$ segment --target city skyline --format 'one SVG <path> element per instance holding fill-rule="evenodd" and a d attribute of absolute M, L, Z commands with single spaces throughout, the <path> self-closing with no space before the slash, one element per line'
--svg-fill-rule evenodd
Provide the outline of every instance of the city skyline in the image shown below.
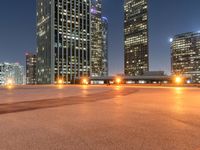
<path fill-rule="evenodd" d="M 0 145 L 0 150 L 57 150 L 89 150 L 151 150 L 200 150 L 200 103 L 199 99 L 200 83 L 200 0 L 63 0 L 18 0 L 12 1 L 2 0 L 0 7 L 0 58 L 0 137 L 2 141 Z"/>
<path fill-rule="evenodd" d="M 149 13 L 150 19 L 149 23 L 150 37 L 150 70 L 164 70 L 170 73 L 170 47 L 169 38 L 175 35 L 180 33 L 196 31 L 200 29 L 200 19 L 198 16 L 199 12 L 198 7 L 199 1 L 195 0 L 191 3 L 186 0 L 181 1 L 179 0 L 173 1 L 171 0 L 167 2 L 161 2 L 154 0 L 149 3 Z M 1 62 L 5 61 L 10 62 L 19 62 L 25 66 L 25 59 L 24 55 L 26 51 L 36 52 L 35 31 L 35 1 L 29 2 L 22 0 L 17 2 L 13 2 L 11 6 L 9 2 L 3 1 L 4 7 L 6 8 L 1 7 L 1 19 L 4 15 L 5 18 L 5 11 L 8 5 L 11 7 L 11 11 L 6 14 L 7 18 L 2 24 L 0 39 L 2 43 L 0 47 L 2 54 L 0 57 Z M 117 5 L 111 5 L 114 0 L 107 1 L 103 0 L 103 12 L 104 16 L 108 16 L 109 22 L 109 64 L 110 74 L 120 73 L 123 72 L 123 19 L 123 1 L 121 0 L 118 1 Z M 178 10 L 175 5 L 180 2 Z M 169 16 L 173 16 L 169 20 L 165 19 Z M 12 16 L 13 12 L 15 15 L 13 19 Z M 185 11 L 188 7 L 190 11 Z M 162 21 L 160 18 L 164 18 Z M 21 7 L 17 7 L 21 5 Z M 163 5 L 164 7 L 160 7 Z M 168 11 L 164 10 L 168 9 Z M 22 19 L 24 22 L 23 24 Z"/>

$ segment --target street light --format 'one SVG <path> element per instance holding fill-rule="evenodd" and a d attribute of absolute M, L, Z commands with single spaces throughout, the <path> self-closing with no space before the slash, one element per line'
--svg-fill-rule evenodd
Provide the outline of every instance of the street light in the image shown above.
<path fill-rule="evenodd" d="M 61 85 L 62 84 L 64 83 L 63 79 L 58 79 L 58 82 L 57 83 Z"/>
<path fill-rule="evenodd" d="M 115 81 L 117 84 L 121 84 L 122 80 L 120 77 L 117 77 Z"/>
<path fill-rule="evenodd" d="M 81 82 L 83 85 L 88 85 L 89 83 L 88 78 L 83 78 Z"/>
<path fill-rule="evenodd" d="M 6 85 L 13 85 L 13 80 L 12 79 L 8 79 L 6 83 Z"/>
<path fill-rule="evenodd" d="M 178 76 L 176 76 L 175 79 L 175 83 L 177 84 L 181 84 L 183 81 L 182 77 Z"/>
<path fill-rule="evenodd" d="M 6 84 L 5 84 L 7 89 L 13 89 L 14 87 L 14 81 L 12 79 L 8 79 L 6 82 Z"/>

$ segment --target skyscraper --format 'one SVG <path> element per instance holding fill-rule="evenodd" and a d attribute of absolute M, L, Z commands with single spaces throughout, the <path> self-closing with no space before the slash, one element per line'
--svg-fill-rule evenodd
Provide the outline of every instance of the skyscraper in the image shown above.
<path fill-rule="evenodd" d="M 36 81 L 36 63 L 37 59 L 36 61 L 36 56 L 35 54 L 27 53 L 26 54 L 26 84 L 34 84 L 38 83 Z"/>
<path fill-rule="evenodd" d="M 134 76 L 141 75 L 145 72 L 149 70 L 148 49 L 148 0 L 125 0 L 124 8 L 125 18 L 124 22 L 125 46 L 125 60 L 124 64 L 125 70 L 125 75 L 130 76 Z"/>
<path fill-rule="evenodd" d="M 108 19 L 106 17 L 102 17 L 102 32 L 103 44 L 102 59 L 102 76 L 108 76 L 108 70 L 109 72 L 108 63 Z"/>
<path fill-rule="evenodd" d="M 196 32 L 191 32 L 189 33 L 185 33 L 177 35 L 174 38 L 171 45 L 172 57 L 171 55 L 172 61 L 172 73 L 174 74 L 178 74 L 185 75 L 191 77 L 193 83 L 200 83 L 200 33 Z"/>
<path fill-rule="evenodd" d="M 37 0 L 37 64 L 37 80 L 38 84 L 52 84 L 57 83 L 58 80 L 63 80 L 63 83 L 75 83 L 78 78 L 85 76 L 90 76 L 91 72 L 90 64 L 91 60 L 91 42 L 90 44 L 91 34 L 90 32 L 91 16 L 90 12 L 91 8 L 91 1 L 89 0 Z"/>
<path fill-rule="evenodd" d="M 92 0 L 91 15 L 91 64 L 92 76 L 95 77 L 107 76 L 108 74 L 108 59 L 107 55 L 108 47 L 107 38 L 108 22 L 106 18 L 104 17 L 102 17 L 102 0 Z"/>

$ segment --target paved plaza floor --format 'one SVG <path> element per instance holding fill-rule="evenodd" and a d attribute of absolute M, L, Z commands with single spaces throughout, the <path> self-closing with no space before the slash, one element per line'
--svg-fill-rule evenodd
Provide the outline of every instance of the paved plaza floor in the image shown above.
<path fill-rule="evenodd" d="M 0 140 L 1 138 L 0 150 L 200 150 L 200 88 L 164 87 L 124 86 L 21 86 L 19 87 L 0 88 Z"/>

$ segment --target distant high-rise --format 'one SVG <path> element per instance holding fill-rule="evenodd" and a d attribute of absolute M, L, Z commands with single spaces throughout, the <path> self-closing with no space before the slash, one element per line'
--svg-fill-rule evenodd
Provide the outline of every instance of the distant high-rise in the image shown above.
<path fill-rule="evenodd" d="M 94 77 L 107 76 L 108 74 L 108 59 L 107 55 L 108 47 L 107 38 L 108 22 L 106 18 L 104 17 L 102 17 L 102 0 L 92 0 L 91 15 L 91 64 L 92 76 Z"/>
<path fill-rule="evenodd" d="M 22 66 L 17 63 L 10 63 L 4 62 L 6 63 L 0 63 L 0 85 L 12 84 L 19 85 L 23 84 L 24 82 L 24 70 L 23 66 Z"/>
<path fill-rule="evenodd" d="M 52 84 L 57 83 L 58 80 L 62 80 L 64 84 L 65 83 L 75 83 L 78 78 L 85 76 L 90 76 L 91 72 L 90 64 L 91 60 L 91 35 L 90 31 L 91 17 L 91 0 L 37 0 L 37 84 Z"/>
<path fill-rule="evenodd" d="M 196 32 L 192 32 L 188 33 L 185 33 L 177 35 L 174 37 L 171 45 L 172 57 L 172 73 L 175 74 L 179 74 L 189 76 L 192 78 L 192 82 L 195 83 L 200 83 L 200 33 Z"/>
<path fill-rule="evenodd" d="M 145 72 L 149 70 L 148 49 L 148 0 L 125 0 L 124 8 L 125 18 L 124 22 L 125 46 L 125 60 L 124 64 L 125 70 L 125 75 L 130 76 L 136 76 L 141 75 Z"/>
<path fill-rule="evenodd" d="M 108 70 L 109 72 L 108 63 L 108 19 L 106 17 L 102 17 L 102 28 L 103 44 L 102 59 L 102 76 L 108 76 Z"/>
<path fill-rule="evenodd" d="M 26 84 L 34 84 L 38 83 L 36 81 L 36 63 L 37 59 L 36 61 L 36 56 L 35 54 L 27 53 L 26 54 Z"/>

